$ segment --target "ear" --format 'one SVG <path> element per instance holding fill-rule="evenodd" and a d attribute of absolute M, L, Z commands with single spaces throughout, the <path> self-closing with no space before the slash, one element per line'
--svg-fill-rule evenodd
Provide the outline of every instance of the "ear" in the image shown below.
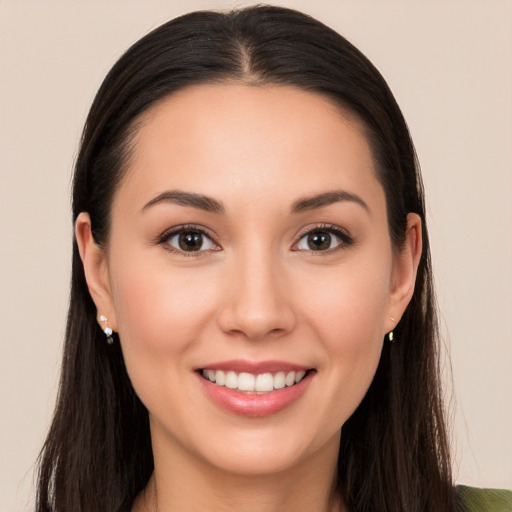
<path fill-rule="evenodd" d="M 113 331 L 117 331 L 117 322 L 114 308 L 107 262 L 107 256 L 105 252 L 101 247 L 97 245 L 92 235 L 90 215 L 85 212 L 81 212 L 78 216 L 75 225 L 75 234 L 80 255 L 84 269 L 85 277 L 91 297 L 96 305 L 98 320 L 100 315 L 106 316 L 108 320 L 108 325 Z M 105 327 L 105 323 L 101 323 L 101 327 Z"/>
<path fill-rule="evenodd" d="M 388 311 L 388 318 L 386 322 L 386 332 L 392 331 L 397 325 L 413 295 L 418 267 L 422 252 L 422 226 L 421 219 L 416 213 L 409 213 L 407 217 L 407 228 L 404 243 L 399 252 L 395 253 L 394 260 Z"/>

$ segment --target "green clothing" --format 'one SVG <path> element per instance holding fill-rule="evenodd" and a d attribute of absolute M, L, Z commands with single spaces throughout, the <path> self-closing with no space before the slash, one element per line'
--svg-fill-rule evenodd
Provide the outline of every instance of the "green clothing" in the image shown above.
<path fill-rule="evenodd" d="M 512 512 L 512 491 L 497 489 L 482 489 L 464 486 L 457 486 L 456 490 L 458 503 L 460 506 L 459 510 L 466 512 Z"/>

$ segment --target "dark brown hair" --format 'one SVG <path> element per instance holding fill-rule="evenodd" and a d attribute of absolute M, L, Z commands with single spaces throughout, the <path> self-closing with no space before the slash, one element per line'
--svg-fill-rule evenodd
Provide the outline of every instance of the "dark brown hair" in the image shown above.
<path fill-rule="evenodd" d="M 94 238 L 102 246 L 108 238 L 111 201 L 124 171 L 131 140 L 142 112 L 176 91 L 193 84 L 227 81 L 253 85 L 282 84 L 325 95 L 363 122 L 387 201 L 390 238 L 397 249 L 404 240 L 407 213 L 416 212 L 423 221 L 423 249 L 413 298 L 395 331 L 396 344 L 385 343 L 377 373 L 362 403 L 342 428 L 336 488 L 351 512 L 449 512 L 454 508 L 448 443 L 442 405 L 438 364 L 438 335 L 422 184 L 411 138 L 400 110 L 384 79 L 367 58 L 343 37 L 316 20 L 297 11 L 269 6 L 260 6 L 228 12 L 194 12 L 164 24 L 133 45 L 112 68 L 96 96 L 87 119 L 75 168 L 73 195 L 73 221 L 83 211 L 90 213 Z M 147 411 L 135 394 L 126 372 L 119 343 L 108 347 L 96 320 L 96 309 L 89 295 L 75 239 L 73 250 L 72 285 L 61 379 L 55 415 L 40 459 L 37 511 L 80 512 L 127 511 L 152 474 L 153 464 Z"/>

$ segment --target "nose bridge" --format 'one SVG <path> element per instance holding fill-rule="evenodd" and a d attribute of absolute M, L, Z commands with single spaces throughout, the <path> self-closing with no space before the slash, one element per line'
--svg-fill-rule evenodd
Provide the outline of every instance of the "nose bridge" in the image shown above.
<path fill-rule="evenodd" d="M 278 334 L 290 331 L 293 327 L 295 320 L 289 294 L 285 292 L 286 286 L 286 277 L 279 259 L 269 247 L 260 247 L 249 247 L 234 258 L 227 275 L 227 288 L 226 301 L 220 316 L 222 329 L 227 332 L 237 331 L 243 333 L 250 339 L 259 339 L 271 333 Z"/>

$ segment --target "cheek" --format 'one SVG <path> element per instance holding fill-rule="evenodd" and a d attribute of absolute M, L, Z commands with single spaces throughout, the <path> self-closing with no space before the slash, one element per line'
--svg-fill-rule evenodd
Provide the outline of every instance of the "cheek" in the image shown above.
<path fill-rule="evenodd" d="M 138 265 L 132 260 L 131 264 L 127 261 L 116 268 L 112 281 L 121 347 L 128 375 L 135 391 L 148 410 L 159 418 L 166 418 L 170 426 L 175 420 L 168 414 L 173 410 L 190 407 L 195 398 L 181 385 L 190 373 L 190 366 L 196 343 L 214 313 L 214 307 L 217 302 L 217 288 L 213 282 L 200 272 L 177 271 L 168 265 L 150 264 Z M 180 390 L 180 394 L 176 396 L 176 390 Z"/>
<path fill-rule="evenodd" d="M 136 391 L 145 403 L 152 398 L 155 389 L 165 389 L 168 380 L 179 379 L 182 370 L 187 363 L 187 356 L 194 347 L 194 343 L 214 313 L 217 292 L 215 285 L 200 272 L 187 272 L 173 270 L 172 267 L 153 264 L 138 265 L 132 259 L 117 266 L 112 274 L 112 286 L 120 340 L 128 373 Z"/>
<path fill-rule="evenodd" d="M 373 344 L 375 340 L 381 341 L 383 336 L 383 328 L 387 313 L 390 288 L 390 277 L 389 266 L 385 265 L 349 266 L 340 268 L 336 273 L 327 274 L 323 276 L 316 275 L 316 282 L 306 283 L 302 295 L 308 299 L 303 301 L 306 306 L 305 313 L 317 327 L 324 333 L 323 338 L 334 344 L 332 348 L 345 346 L 356 351 L 363 350 Z"/>
<path fill-rule="evenodd" d="M 383 328 L 387 315 L 387 308 L 389 293 L 389 274 L 384 267 L 368 267 L 359 270 L 355 268 L 340 270 L 337 278 L 315 283 L 316 287 L 310 286 L 309 301 L 304 313 L 309 319 L 308 324 L 314 326 L 317 339 L 322 343 L 324 356 L 322 366 L 326 368 L 330 385 L 325 388 L 333 393 L 326 402 L 338 405 L 326 414 L 332 415 L 334 423 L 342 424 L 352 414 L 363 398 L 374 377 L 380 358 L 383 341 Z"/>

